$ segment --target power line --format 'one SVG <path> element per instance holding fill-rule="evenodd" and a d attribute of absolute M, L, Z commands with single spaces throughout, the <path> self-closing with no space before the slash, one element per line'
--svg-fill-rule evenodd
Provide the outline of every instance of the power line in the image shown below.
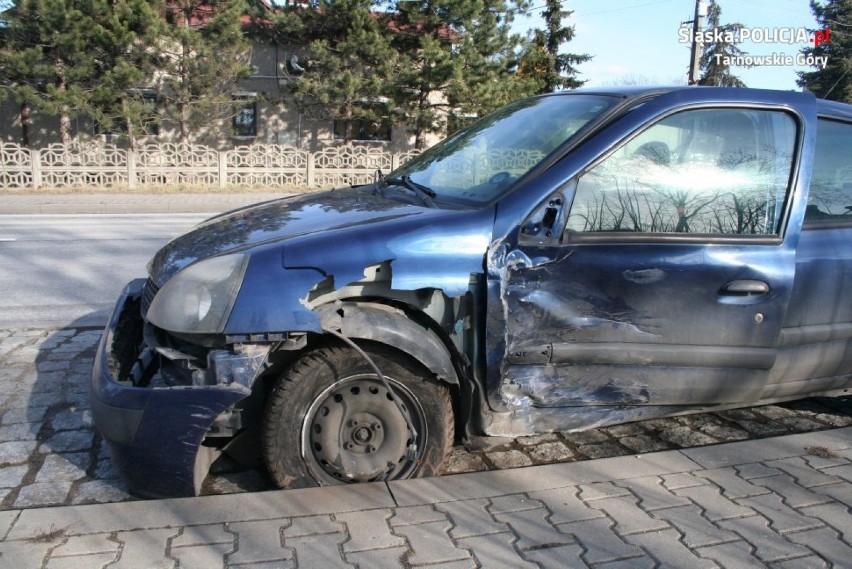
<path fill-rule="evenodd" d="M 624 11 L 636 8 L 640 8 L 655 5 L 672 2 L 669 0 L 656 0 L 656 1 L 622 7 L 623 8 L 618 8 L 593 12 L 575 13 L 576 16 L 586 16 L 618 12 Z"/>
<path fill-rule="evenodd" d="M 641 4 L 637 4 L 611 9 L 592 12 L 576 12 L 576 10 L 572 11 L 572 16 L 586 16 L 618 12 L 654 5 L 672 2 L 672 0 L 657 0 Z M 507 13 L 526 15 L 530 15 L 535 12 L 544 10 L 548 7 L 546 3 L 541 5 L 525 9 L 515 9 L 507 10 Z M 569 0 L 561 0 L 559 4 L 564 4 Z"/>

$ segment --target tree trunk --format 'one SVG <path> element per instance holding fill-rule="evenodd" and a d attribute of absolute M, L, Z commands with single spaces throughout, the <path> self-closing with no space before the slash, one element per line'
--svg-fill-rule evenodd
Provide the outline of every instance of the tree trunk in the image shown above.
<path fill-rule="evenodd" d="M 129 112 L 127 110 L 127 98 L 122 96 L 122 101 L 123 119 L 125 123 L 128 140 L 128 147 L 130 151 L 134 151 L 136 148 L 136 133 L 135 128 L 136 126 L 129 116 Z"/>
<path fill-rule="evenodd" d="M 178 102 L 179 114 L 179 139 L 181 143 L 186 144 L 189 142 L 189 129 L 188 125 L 189 121 L 187 106 L 184 102 Z"/>
<path fill-rule="evenodd" d="M 30 148 L 30 134 L 31 120 L 29 104 L 25 102 L 20 105 L 20 114 L 22 134 L 22 145 L 27 148 Z"/>
<path fill-rule="evenodd" d="M 67 112 L 68 111 L 63 110 L 59 117 L 60 123 L 59 127 L 60 137 L 62 144 L 69 144 L 72 138 L 71 131 L 71 121 L 70 117 Z"/>
<path fill-rule="evenodd" d="M 344 145 L 351 146 L 353 142 L 353 129 L 354 125 L 353 116 L 352 105 L 348 105 L 345 115 L 344 124 Z"/>
<path fill-rule="evenodd" d="M 422 124 L 422 119 L 419 113 L 414 126 L 413 131 L 415 135 L 415 148 L 418 150 L 424 150 L 426 145 L 425 144 L 425 130 Z"/>
<path fill-rule="evenodd" d="M 59 116 L 59 130 L 60 140 L 63 145 L 68 144 L 71 140 L 71 122 L 67 105 L 62 104 Z M 55 84 L 60 102 L 64 98 L 67 88 L 64 71 L 64 62 L 57 57 L 54 63 L 57 78 Z"/>

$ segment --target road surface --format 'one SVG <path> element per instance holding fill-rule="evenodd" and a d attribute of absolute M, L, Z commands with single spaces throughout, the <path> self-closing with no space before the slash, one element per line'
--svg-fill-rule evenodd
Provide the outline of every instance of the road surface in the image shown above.
<path fill-rule="evenodd" d="M 206 214 L 141 214 L 137 215 L 0 215 L 0 328 L 84 327 L 104 325 L 120 291 L 130 279 L 146 276 L 146 265 L 152 254 L 169 240 L 210 215 Z"/>

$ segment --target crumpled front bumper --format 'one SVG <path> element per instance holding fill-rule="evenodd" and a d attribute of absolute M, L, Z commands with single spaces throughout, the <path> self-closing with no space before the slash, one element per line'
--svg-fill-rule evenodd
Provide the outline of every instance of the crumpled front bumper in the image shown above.
<path fill-rule="evenodd" d="M 108 446 L 114 466 L 134 494 L 147 497 L 178 497 L 198 494 L 209 465 L 211 449 L 201 444 L 218 416 L 251 393 L 249 388 L 236 382 L 216 385 L 165 387 L 135 387 L 129 382 L 119 382 L 110 371 L 110 354 L 118 325 L 125 310 L 137 309 L 145 279 L 136 279 L 127 285 L 119 298 L 99 344 L 94 363 L 90 399 L 95 424 Z"/>

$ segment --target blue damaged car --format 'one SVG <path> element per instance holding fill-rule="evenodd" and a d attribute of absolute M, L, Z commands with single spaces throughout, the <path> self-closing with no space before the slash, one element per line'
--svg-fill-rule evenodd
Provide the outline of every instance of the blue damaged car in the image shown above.
<path fill-rule="evenodd" d="M 815 394 L 849 394 L 852 383 L 852 106 L 818 100 L 810 94 L 742 89 L 676 87 L 572 91 L 518 101 L 456 133 L 393 172 L 378 173 L 373 184 L 274 200 L 212 218 L 172 241 L 151 259 L 147 277 L 126 285 L 99 346 L 93 373 L 91 407 L 116 468 L 139 496 L 176 496 L 196 494 L 211 464 L 224 454 L 244 465 L 264 462 L 273 482 L 284 488 L 438 475 L 453 442 L 470 435 L 512 435 L 575 430 L 648 418 L 787 400 Z"/>

